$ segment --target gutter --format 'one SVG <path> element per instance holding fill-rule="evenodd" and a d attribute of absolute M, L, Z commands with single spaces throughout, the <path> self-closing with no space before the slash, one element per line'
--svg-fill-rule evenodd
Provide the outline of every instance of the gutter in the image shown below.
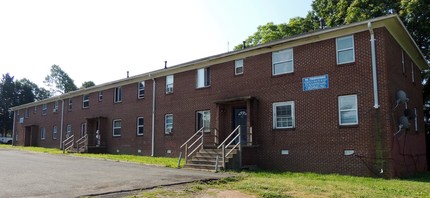
<path fill-rule="evenodd" d="M 12 145 L 14 145 L 14 144 L 16 137 L 15 139 L 15 134 L 16 126 L 15 128 L 16 122 L 16 111 L 13 111 L 14 115 L 13 116 L 13 123 L 12 138 Z"/>
<path fill-rule="evenodd" d="M 62 146 L 63 140 L 63 132 L 64 116 L 64 99 L 61 99 L 62 105 L 61 117 L 60 132 L 60 149 L 63 149 L 63 144 Z"/>
<path fill-rule="evenodd" d="M 152 119 L 151 123 L 152 131 L 151 150 L 151 156 L 155 156 L 155 109 L 156 99 L 155 95 L 156 93 L 156 89 L 155 91 L 156 85 L 155 78 L 152 78 L 153 83 L 152 104 Z M 150 77 L 151 77 L 150 73 L 149 76 Z"/>
<path fill-rule="evenodd" d="M 370 33 L 371 51 L 372 66 L 373 82 L 373 86 L 374 104 L 373 108 L 377 109 L 380 107 L 378 98 L 378 94 L 377 75 L 376 55 L 375 38 L 374 33 L 371 22 L 369 20 L 368 24 L 368 28 Z"/>

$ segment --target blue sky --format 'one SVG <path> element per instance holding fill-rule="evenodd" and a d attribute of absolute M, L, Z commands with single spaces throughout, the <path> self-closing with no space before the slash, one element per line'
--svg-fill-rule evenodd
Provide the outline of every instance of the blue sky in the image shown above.
<path fill-rule="evenodd" d="M 56 64 L 68 73 L 78 87 L 85 81 L 93 81 L 97 84 L 108 82 L 126 77 L 126 72 L 129 71 L 131 76 L 163 68 L 165 59 L 170 66 L 225 52 L 241 42 L 256 31 L 257 26 L 265 24 L 269 22 L 280 23 L 288 22 L 290 18 L 298 16 L 304 17 L 310 9 L 311 0 L 183 0 L 179 1 L 171 0 L 144 1 L 132 0 L 117 1 L 107 0 L 76 0 L 72 1 L 54 0 L 16 0 L 12 1 L 0 0 L 0 74 L 10 73 L 18 79 L 27 78 L 42 87 L 45 76 L 49 74 L 51 65 Z"/>

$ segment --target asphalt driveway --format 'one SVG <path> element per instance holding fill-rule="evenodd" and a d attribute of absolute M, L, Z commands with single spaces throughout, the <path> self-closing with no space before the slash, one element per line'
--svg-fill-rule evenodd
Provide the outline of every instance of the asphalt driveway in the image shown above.
<path fill-rule="evenodd" d="M 98 195 L 117 192 L 145 189 L 163 185 L 172 185 L 202 180 L 218 179 L 231 176 L 227 174 L 199 171 L 152 166 L 104 160 L 83 158 L 64 155 L 55 155 L 0 148 L 0 197 L 74 197 L 92 195 Z"/>

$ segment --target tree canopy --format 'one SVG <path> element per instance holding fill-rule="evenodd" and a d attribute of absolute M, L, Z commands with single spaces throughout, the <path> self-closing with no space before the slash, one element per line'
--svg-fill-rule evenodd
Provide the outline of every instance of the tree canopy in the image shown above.
<path fill-rule="evenodd" d="M 13 124 L 13 113 L 8 111 L 10 108 L 16 106 L 32 102 L 36 100 L 41 100 L 49 97 L 49 91 L 43 88 L 39 88 L 36 84 L 27 79 L 15 80 L 13 76 L 8 73 L 5 74 L 4 73 L 0 82 L 0 133 L 4 136 L 12 130 Z"/>
<path fill-rule="evenodd" d="M 92 81 L 86 81 L 82 83 L 81 89 L 85 88 L 89 88 L 90 87 L 95 86 L 95 83 Z"/>
<path fill-rule="evenodd" d="M 415 41 L 423 53 L 427 60 L 430 60 L 430 0 L 314 0 L 312 3 L 312 10 L 308 12 L 307 17 L 297 17 L 290 19 L 288 23 L 275 24 L 271 22 L 257 27 L 257 31 L 245 40 L 246 46 L 253 46 L 303 33 L 313 31 L 319 28 L 320 19 L 323 19 L 328 27 L 333 27 L 365 20 L 393 13 L 397 13 Z M 235 50 L 242 49 L 244 45 L 240 44 L 234 47 Z"/>
<path fill-rule="evenodd" d="M 64 70 L 62 70 L 60 66 L 54 64 L 53 66 L 52 64 L 50 71 L 51 73 L 45 77 L 45 81 L 44 82 L 50 89 L 52 95 L 56 95 L 57 93 L 62 94 L 77 90 L 78 89 L 76 85 L 74 84 L 74 80 L 71 78 L 69 76 Z"/>

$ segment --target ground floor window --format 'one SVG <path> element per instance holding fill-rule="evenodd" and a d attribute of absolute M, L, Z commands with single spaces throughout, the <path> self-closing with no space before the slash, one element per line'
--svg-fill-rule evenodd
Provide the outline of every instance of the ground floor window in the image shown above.
<path fill-rule="evenodd" d="M 173 130 L 173 114 L 166 114 L 165 117 L 165 134 L 172 134 Z"/>
<path fill-rule="evenodd" d="M 273 128 L 276 129 L 280 129 L 293 128 L 295 127 L 294 112 L 294 101 L 289 101 L 285 102 L 281 102 L 273 103 Z"/>
<path fill-rule="evenodd" d="M 119 119 L 115 120 L 113 120 L 113 136 L 121 136 L 121 120 Z"/>
<path fill-rule="evenodd" d="M 209 110 L 206 110 L 202 111 L 197 111 L 196 116 L 196 130 L 200 130 L 203 126 L 204 129 L 202 130 L 205 132 L 210 132 L 210 112 Z"/>
<path fill-rule="evenodd" d="M 80 137 L 82 137 L 86 135 L 87 123 L 82 123 L 81 126 L 81 132 Z"/>
<path fill-rule="evenodd" d="M 53 132 L 52 136 L 53 140 L 56 140 L 57 138 L 57 126 L 53 126 Z"/>
<path fill-rule="evenodd" d="M 143 135 L 144 133 L 144 117 L 138 117 L 137 120 L 137 135 Z"/>
<path fill-rule="evenodd" d="M 339 96 L 338 100 L 339 106 L 339 124 L 342 125 L 354 125 L 358 124 L 358 118 L 357 99 L 357 95 L 346 95 L 344 96 Z"/>
<path fill-rule="evenodd" d="M 66 138 L 69 138 L 71 136 L 72 132 L 72 125 L 70 124 L 69 123 L 66 127 Z"/>
<path fill-rule="evenodd" d="M 45 140 L 46 136 L 46 130 L 43 126 L 41 129 L 41 140 Z"/>

